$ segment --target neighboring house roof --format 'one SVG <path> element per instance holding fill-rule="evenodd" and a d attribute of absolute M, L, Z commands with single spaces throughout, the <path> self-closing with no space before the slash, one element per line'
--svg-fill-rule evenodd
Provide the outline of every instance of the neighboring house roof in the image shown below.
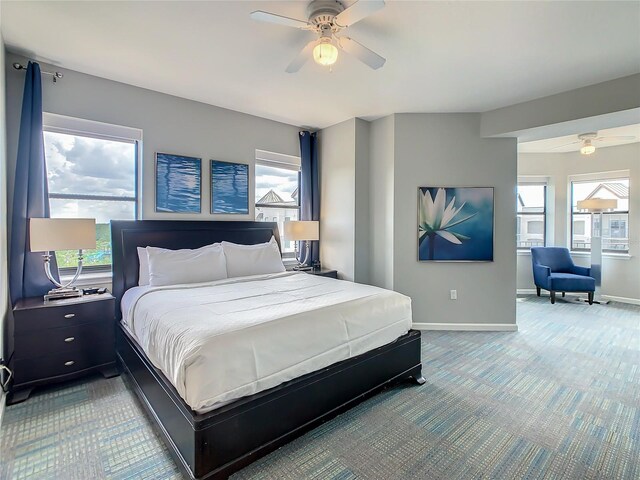
<path fill-rule="evenodd" d="M 615 182 L 610 183 L 602 183 L 597 186 L 586 198 L 587 199 L 594 198 L 598 191 L 602 188 L 606 189 L 616 196 L 621 199 L 629 199 L 629 187 L 621 183 Z"/>
<path fill-rule="evenodd" d="M 256 201 L 256 206 L 283 207 L 288 207 L 288 208 L 297 206 L 297 201 L 294 200 L 288 201 L 283 200 L 277 193 L 270 189 L 257 203 Z"/>
<path fill-rule="evenodd" d="M 299 189 L 297 186 L 296 189 L 292 192 L 291 197 L 293 199 L 297 201 L 299 193 Z"/>
<path fill-rule="evenodd" d="M 278 194 L 271 189 L 256 203 L 261 204 L 283 203 L 284 201 Z"/>

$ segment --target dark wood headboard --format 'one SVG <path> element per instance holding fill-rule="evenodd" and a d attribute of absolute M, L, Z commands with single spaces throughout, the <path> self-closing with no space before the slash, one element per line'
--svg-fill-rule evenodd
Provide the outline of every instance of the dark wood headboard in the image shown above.
<path fill-rule="evenodd" d="M 268 242 L 273 234 L 280 247 L 280 241 L 277 222 L 231 221 L 182 221 L 140 220 L 138 221 L 111 221 L 111 232 L 113 280 L 113 294 L 116 299 L 116 318 L 119 322 L 121 316 L 120 301 L 127 289 L 138 285 L 139 265 L 137 247 L 152 246 L 171 249 L 190 248 L 197 248 L 217 242 L 226 241 L 247 245 Z"/>

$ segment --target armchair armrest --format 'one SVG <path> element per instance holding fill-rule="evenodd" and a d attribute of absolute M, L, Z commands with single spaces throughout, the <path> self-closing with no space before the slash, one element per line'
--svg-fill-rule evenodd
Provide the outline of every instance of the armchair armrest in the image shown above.
<path fill-rule="evenodd" d="M 538 287 L 546 288 L 548 283 L 548 278 L 551 273 L 551 268 L 547 266 L 539 264 L 533 264 L 533 270 L 534 282 Z"/>
<path fill-rule="evenodd" d="M 587 267 L 583 267 L 575 265 L 572 268 L 572 273 L 576 275 L 589 276 L 591 275 L 591 268 Z"/>

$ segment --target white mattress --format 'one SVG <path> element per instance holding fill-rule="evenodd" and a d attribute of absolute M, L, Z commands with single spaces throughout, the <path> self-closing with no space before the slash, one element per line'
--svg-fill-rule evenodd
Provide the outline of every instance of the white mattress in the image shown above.
<path fill-rule="evenodd" d="M 122 300 L 123 322 L 143 349 L 153 364 L 163 372 L 191 408 L 200 413 L 212 410 L 236 399 L 268 389 L 287 381 L 392 342 L 411 328 L 411 299 L 403 295 L 375 287 L 296 272 L 283 273 L 221 280 L 209 283 L 158 287 L 134 287 L 126 292 Z"/>

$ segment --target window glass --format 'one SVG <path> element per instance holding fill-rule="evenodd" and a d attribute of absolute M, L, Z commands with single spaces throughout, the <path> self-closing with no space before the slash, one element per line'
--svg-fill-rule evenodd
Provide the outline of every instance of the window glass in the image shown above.
<path fill-rule="evenodd" d="M 519 184 L 517 190 L 517 224 L 516 228 L 517 236 L 517 248 L 522 249 L 528 249 L 534 246 L 545 246 L 546 186 L 543 184 Z"/>
<path fill-rule="evenodd" d="M 584 235 L 585 233 L 585 226 L 586 222 L 587 221 L 583 220 L 574 219 L 578 216 L 574 217 L 573 226 L 575 236 L 576 235 Z"/>
<path fill-rule="evenodd" d="M 73 134 L 45 131 L 44 135 L 50 208 L 50 217 L 55 218 L 95 218 L 97 249 L 84 251 L 84 264 L 90 271 L 92 267 L 108 268 L 111 264 L 110 220 L 136 219 L 136 166 L 137 146 L 135 142 L 118 141 Z M 57 251 L 56 255 L 60 269 L 75 267 L 77 263 L 77 251 Z"/>
<path fill-rule="evenodd" d="M 572 220 L 571 243 L 573 250 L 590 250 L 592 233 L 599 230 L 600 215 L 584 211 L 578 209 L 578 202 L 583 200 L 599 198 L 604 199 L 616 200 L 618 206 L 610 211 L 602 212 L 602 226 L 601 231 L 603 251 L 620 252 L 628 252 L 629 246 L 628 216 L 629 202 L 629 178 L 614 179 L 583 181 L 575 181 L 571 183 Z"/>
<path fill-rule="evenodd" d="M 255 169 L 255 196 L 256 200 L 255 213 L 257 221 L 270 221 L 277 222 L 281 238 L 283 257 L 292 257 L 294 253 L 294 242 L 287 240 L 284 236 L 284 221 L 295 221 L 299 219 L 299 171 L 297 166 L 284 165 L 280 168 L 272 164 L 266 165 L 257 163 Z"/>
<path fill-rule="evenodd" d="M 531 220 L 527 222 L 527 232 L 530 234 L 537 234 L 542 235 L 544 232 L 544 221 L 540 220 Z"/>

